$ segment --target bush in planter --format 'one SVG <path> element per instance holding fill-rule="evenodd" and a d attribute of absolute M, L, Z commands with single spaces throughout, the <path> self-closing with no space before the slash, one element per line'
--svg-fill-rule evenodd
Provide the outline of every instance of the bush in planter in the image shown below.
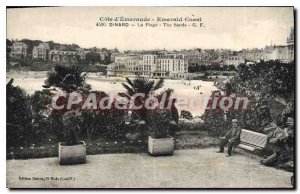
<path fill-rule="evenodd" d="M 66 104 L 66 100 L 68 99 L 70 93 L 74 91 L 82 91 L 89 90 L 90 86 L 86 84 L 85 80 L 86 74 L 84 74 L 82 69 L 77 66 L 72 66 L 56 65 L 51 72 L 48 72 L 47 77 L 45 81 L 45 85 L 42 86 L 46 88 L 55 87 L 56 87 L 62 90 L 67 93 L 66 99 L 65 97 L 60 97 L 57 101 L 58 104 L 63 103 L 61 104 Z M 75 113 L 74 112 L 72 112 L 68 114 L 68 109 L 64 114 L 58 114 L 55 116 L 59 116 L 61 115 L 63 120 L 66 120 L 66 122 L 76 116 L 77 115 L 71 115 Z M 69 137 L 75 139 L 76 133 L 72 127 L 70 128 L 64 128 L 67 130 L 71 130 L 67 133 L 72 137 Z M 70 143 L 74 140 L 67 139 L 66 142 Z M 55 112 L 63 112 L 66 110 L 59 110 L 61 111 L 53 110 Z M 76 114 L 78 114 L 77 110 Z"/>
<path fill-rule="evenodd" d="M 144 94 L 146 96 L 142 97 L 140 96 L 135 98 L 135 100 L 134 104 L 137 106 L 142 106 L 142 108 L 137 110 L 132 110 L 131 112 L 130 119 L 131 121 L 129 125 L 127 125 L 129 128 L 126 137 L 130 137 L 128 139 L 134 139 L 138 138 L 144 139 L 142 138 L 148 137 L 147 136 L 149 132 L 146 127 L 141 127 L 142 124 L 140 123 L 145 123 L 145 121 L 147 117 L 148 110 L 145 108 L 144 104 L 147 98 L 155 93 L 155 91 L 163 87 L 164 83 L 164 79 L 161 78 L 157 81 L 152 80 L 145 77 L 137 76 L 136 75 L 136 79 L 131 80 L 128 78 L 126 78 L 126 83 L 122 83 L 123 86 L 126 90 L 126 92 L 120 93 L 117 95 L 127 98 L 129 102 L 133 96 L 138 93 Z"/>
<path fill-rule="evenodd" d="M 71 146 L 79 143 L 78 136 L 79 135 L 82 122 L 82 115 L 79 110 L 70 110 L 72 111 L 65 112 L 62 118 L 63 124 L 63 130 L 65 142 L 65 145 Z"/>
<path fill-rule="evenodd" d="M 59 144 L 59 160 L 60 164 L 84 163 L 86 159 L 86 146 L 84 142 L 79 142 L 77 138 L 81 122 L 81 114 L 76 107 L 72 110 L 60 110 L 64 114 L 57 114 L 57 116 L 62 116 L 62 120 L 65 140 L 65 142 Z M 48 73 L 47 78 L 43 87 L 50 88 L 51 86 L 59 88 L 68 94 L 66 98 L 60 98 L 57 100 L 63 102 L 68 98 L 70 93 L 74 91 L 82 91 L 91 90 L 90 85 L 87 85 L 85 81 L 86 74 L 84 74 L 82 69 L 76 66 L 68 66 L 56 65 L 52 71 Z M 54 112 L 60 112 L 55 110 Z"/>
<path fill-rule="evenodd" d="M 160 111 L 149 111 L 146 121 L 147 124 L 150 129 L 151 136 L 154 138 L 166 138 L 171 137 L 171 134 L 173 134 L 173 131 L 176 130 L 177 124 L 175 120 L 174 120 L 172 116 L 172 112 L 167 110 L 162 110 Z"/>
<path fill-rule="evenodd" d="M 122 97 L 124 97 L 130 100 L 132 96 L 138 93 L 141 93 L 145 95 L 145 97 L 139 97 L 135 98 L 135 102 L 134 102 L 136 106 L 142 105 L 144 105 L 145 102 L 148 97 L 157 90 L 163 87 L 164 83 L 164 79 L 161 78 L 156 82 L 145 77 L 137 76 L 135 79 L 131 80 L 128 78 L 126 78 L 126 83 L 122 83 L 123 86 L 126 90 L 126 92 L 121 93 L 117 94 Z M 138 117 L 135 119 L 145 120 L 147 116 L 147 111 L 144 106 L 142 107 L 144 108 L 137 110 L 135 110 L 135 114 L 133 115 Z"/>
<path fill-rule="evenodd" d="M 86 161 L 86 145 L 84 141 L 79 141 L 77 137 L 80 131 L 80 128 L 82 121 L 81 113 L 77 110 L 70 110 L 72 111 L 65 112 L 62 117 L 63 117 L 62 122 L 63 120 L 63 133 L 64 131 L 65 142 L 60 142 L 59 145 L 59 163 L 63 165 L 66 164 L 74 164 L 85 163 Z"/>
<path fill-rule="evenodd" d="M 168 110 L 165 111 L 152 111 L 148 113 L 148 116 L 146 122 L 147 123 L 149 128 L 150 128 L 151 134 L 148 139 L 148 150 L 151 155 L 172 155 L 174 151 L 174 138 L 170 135 L 173 134 L 176 129 L 177 125 L 176 121 L 174 120 L 172 116 L 172 112 Z"/>

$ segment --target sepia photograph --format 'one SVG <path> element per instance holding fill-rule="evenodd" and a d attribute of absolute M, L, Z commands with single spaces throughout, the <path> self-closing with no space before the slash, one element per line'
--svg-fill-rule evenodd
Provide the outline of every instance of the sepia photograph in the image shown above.
<path fill-rule="evenodd" d="M 295 33 L 295 10 L 293 6 L 268 7 L 134 6 L 98 6 L 14 7 L 6 6 L 6 187 L 10 189 L 23 188 L 64 188 L 179 189 L 295 189 L 296 165 L 295 106 L 296 98 Z"/>

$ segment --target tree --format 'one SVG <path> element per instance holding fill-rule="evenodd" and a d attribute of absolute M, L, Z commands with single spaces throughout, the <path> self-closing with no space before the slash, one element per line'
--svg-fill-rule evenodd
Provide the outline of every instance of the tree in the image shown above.
<path fill-rule="evenodd" d="M 32 127 L 34 134 L 32 134 L 33 138 L 41 140 L 48 138 L 52 131 L 51 132 L 52 126 L 50 125 L 49 118 L 50 120 L 51 109 L 50 105 L 52 94 L 49 90 L 45 89 L 41 91 L 35 91 L 33 95 L 30 96 L 31 105 L 32 117 L 33 118 Z"/>
<path fill-rule="evenodd" d="M 48 88 L 52 86 L 57 87 L 66 92 L 67 92 L 67 100 L 69 97 L 69 93 L 76 90 L 79 91 L 79 90 L 90 89 L 85 82 L 85 76 L 82 69 L 76 66 L 64 66 L 56 65 L 53 70 L 47 74 L 47 78 L 43 87 Z M 64 131 L 65 139 L 67 145 L 74 145 L 78 143 L 77 135 L 79 134 L 81 119 L 82 119 L 81 114 L 79 110 L 69 110 L 62 115 L 62 119 L 64 127 Z M 66 99 L 62 99 L 63 102 Z"/>
<path fill-rule="evenodd" d="M 57 49 L 59 49 L 60 45 L 59 43 L 55 43 L 54 41 L 48 41 L 47 43 L 49 44 L 50 50 Z"/>
<path fill-rule="evenodd" d="M 144 97 L 139 96 L 135 98 L 135 100 L 133 103 L 137 106 L 142 106 L 142 108 L 137 110 L 132 110 L 132 114 L 131 119 L 135 120 L 139 120 L 145 122 L 146 122 L 147 118 L 147 114 L 148 110 L 145 108 L 144 104 L 146 100 L 150 95 L 154 95 L 154 91 L 155 91 L 163 87 L 164 81 L 165 80 L 161 79 L 156 82 L 147 78 L 139 76 L 138 76 L 133 80 L 128 79 L 130 78 L 126 78 L 126 83 L 122 83 L 123 86 L 126 90 L 126 92 L 120 93 L 118 95 L 125 98 L 129 101 L 131 101 L 132 96 L 139 93 L 144 95 Z M 147 133 L 147 131 L 143 131 L 141 132 L 143 135 Z"/>
<path fill-rule="evenodd" d="M 126 89 L 126 93 L 119 93 L 120 96 L 129 98 L 135 94 L 140 93 L 145 94 L 145 97 L 148 97 L 150 93 L 155 91 L 163 87 L 164 83 L 164 79 L 162 78 L 158 79 L 160 80 L 156 82 L 145 77 L 138 76 L 133 80 L 128 79 L 130 78 L 126 78 L 126 83 L 122 83 L 123 87 Z"/>
<path fill-rule="evenodd" d="M 86 84 L 85 80 L 86 74 L 84 74 L 83 69 L 82 69 L 77 66 L 70 66 L 56 65 L 51 72 L 48 72 L 47 77 L 47 78 L 44 83 L 46 84 L 42 86 L 45 88 L 49 88 L 52 86 L 57 87 L 63 90 L 64 91 L 70 92 L 75 90 L 82 89 L 90 87 L 90 86 Z"/>
<path fill-rule="evenodd" d="M 23 39 L 20 41 L 26 44 L 27 44 L 28 48 L 27 47 L 28 55 L 30 56 L 32 55 L 32 51 L 34 46 L 37 46 L 41 43 L 43 42 L 40 40 L 33 40 L 27 39 Z"/>
<path fill-rule="evenodd" d="M 6 84 L 6 92 L 7 96 L 6 101 L 6 111 L 7 117 L 6 115 L 7 137 L 7 146 L 23 146 L 31 142 L 34 138 L 32 135 L 32 115 L 30 107 L 31 107 L 29 98 L 26 94 L 24 90 L 17 86 L 13 86 L 13 78 Z"/>
<path fill-rule="evenodd" d="M 144 97 L 138 97 L 134 103 L 137 105 L 144 105 L 146 99 L 149 97 L 150 93 L 155 91 L 163 87 L 164 83 L 164 79 L 158 79 L 160 80 L 156 82 L 147 78 L 139 76 L 138 76 L 133 80 L 128 79 L 130 78 L 126 78 L 126 82 L 128 83 L 122 83 L 123 87 L 126 89 L 126 93 L 120 93 L 118 94 L 122 97 L 125 97 L 130 100 L 132 96 L 138 93 L 141 93 L 145 95 Z M 146 111 L 142 109 L 140 110 L 142 111 L 138 111 L 140 116 L 142 120 L 144 120 L 146 116 Z"/>
<path fill-rule="evenodd" d="M 85 61 L 88 63 L 92 63 L 93 64 L 97 62 L 100 62 L 100 58 L 101 58 L 99 53 L 97 53 L 93 51 L 89 52 L 88 52 L 85 57 Z"/>
<path fill-rule="evenodd" d="M 225 85 L 223 84 L 218 85 L 219 89 L 224 91 L 227 95 L 231 94 L 242 97 L 248 97 L 251 101 L 251 108 L 237 112 L 230 112 L 230 115 L 224 115 L 224 113 L 213 113 L 206 111 L 204 115 L 204 119 L 207 126 L 213 126 L 219 120 L 225 116 L 228 118 L 232 118 L 232 116 L 241 120 L 241 124 L 246 127 L 251 127 L 250 130 L 262 131 L 274 118 L 271 113 L 276 111 L 278 115 L 278 111 L 271 110 L 272 108 L 271 103 L 277 101 L 286 102 L 282 104 L 293 104 L 295 91 L 295 66 L 294 62 L 288 63 L 283 63 L 279 61 L 266 61 L 268 62 L 261 61 L 261 62 L 249 65 L 243 64 L 239 65 L 237 69 L 238 73 L 230 80 Z M 219 126 L 214 127 L 218 128 Z"/>
<path fill-rule="evenodd" d="M 81 111 L 82 119 L 83 117 L 82 124 L 82 128 L 84 129 L 86 137 L 89 139 L 93 139 L 91 138 L 97 133 L 100 128 L 103 128 L 103 125 L 109 125 L 109 122 L 107 118 L 108 118 L 111 113 L 110 110 L 106 111 L 100 110 L 95 110 L 91 108 L 87 108 L 87 109 Z M 99 91 L 92 91 L 96 96 L 97 101 L 97 105 L 99 104 L 101 99 L 108 96 L 105 92 Z M 82 93 L 83 99 L 83 101 L 86 101 L 86 99 L 89 94 L 89 93 L 85 92 L 87 93 Z"/>
<path fill-rule="evenodd" d="M 128 79 L 130 78 L 126 78 L 126 83 L 122 83 L 123 87 L 126 89 L 126 93 L 119 93 L 119 96 L 124 97 L 130 100 L 132 96 L 139 93 L 144 94 L 144 97 L 140 97 L 135 98 L 135 102 L 134 102 L 136 106 L 144 105 L 146 99 L 149 97 L 150 93 L 152 93 L 157 90 L 163 87 L 164 83 L 164 79 L 160 79 L 156 82 L 147 78 L 139 76 L 138 76 L 133 80 Z M 144 110 L 144 106 L 141 110 L 137 110 L 138 115 L 140 119 L 145 120 L 146 114 L 146 110 Z"/>
<path fill-rule="evenodd" d="M 265 99 L 272 97 L 281 97 L 287 99 L 287 100 L 294 96 L 295 88 L 295 62 L 287 63 L 282 63 L 277 60 L 275 61 L 268 61 L 266 62 L 262 61 L 258 63 L 247 65 L 242 64 L 238 66 L 238 75 L 233 78 L 230 82 L 234 86 L 236 91 L 239 92 L 243 90 L 247 90 L 250 95 L 254 95 L 258 98 Z"/>
<path fill-rule="evenodd" d="M 229 65 L 228 67 L 228 71 L 236 71 L 237 70 L 235 66 L 233 65 Z"/>

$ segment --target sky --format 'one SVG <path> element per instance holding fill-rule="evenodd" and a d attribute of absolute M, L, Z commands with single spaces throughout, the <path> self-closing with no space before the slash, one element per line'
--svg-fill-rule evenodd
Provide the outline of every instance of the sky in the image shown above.
<path fill-rule="evenodd" d="M 44 8 L 7 9 L 7 39 L 21 39 L 25 38 L 36 40 L 51 41 L 68 44 L 75 43 L 84 48 L 97 47 L 101 48 L 105 47 L 111 49 L 116 47 L 121 50 L 174 49 L 210 48 L 214 49 L 219 48 L 238 50 L 245 48 L 262 48 L 269 44 L 285 45 L 287 36 L 289 35 L 290 29 L 294 24 L 293 7 L 48 7 Z M 204 27 L 198 27 L 194 28 L 190 27 L 173 27 L 169 28 L 157 27 L 100 27 L 96 25 L 100 17 L 121 17 L 149 17 L 155 19 L 150 23 L 156 23 L 156 17 L 164 17 L 169 18 L 180 17 L 201 18 Z"/>

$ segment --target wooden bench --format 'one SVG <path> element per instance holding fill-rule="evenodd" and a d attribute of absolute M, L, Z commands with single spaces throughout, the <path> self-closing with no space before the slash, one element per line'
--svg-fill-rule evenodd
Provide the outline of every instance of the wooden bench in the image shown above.
<path fill-rule="evenodd" d="M 233 147 L 233 152 L 236 147 L 244 149 L 252 152 L 257 149 L 261 149 L 265 148 L 266 145 L 268 140 L 268 136 L 267 135 L 251 131 L 244 129 L 242 129 L 240 136 L 240 140 L 239 144 Z"/>

